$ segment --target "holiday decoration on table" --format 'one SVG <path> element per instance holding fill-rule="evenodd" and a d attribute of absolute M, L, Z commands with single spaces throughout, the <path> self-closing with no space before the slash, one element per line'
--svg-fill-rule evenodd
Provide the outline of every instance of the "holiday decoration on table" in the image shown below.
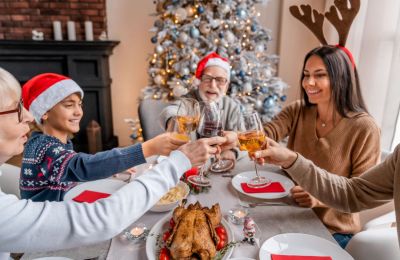
<path fill-rule="evenodd" d="M 142 95 L 143 99 L 151 98 L 155 99 L 172 100 L 180 97 L 186 94 L 198 84 L 194 74 L 200 59 L 211 52 L 216 52 L 221 56 L 228 59 L 231 65 L 230 86 L 227 94 L 242 104 L 243 111 L 258 111 L 263 122 L 269 121 L 280 109 L 281 102 L 287 100 L 283 92 L 287 85 L 276 76 L 276 66 L 279 60 L 278 56 L 267 54 L 266 50 L 271 37 L 270 32 L 259 24 L 258 20 L 259 14 L 254 5 L 268 2 L 264 0 L 155 0 L 156 9 L 154 27 L 150 29 L 153 34 L 149 40 L 154 44 L 154 52 L 148 58 L 149 65 L 148 72 L 149 78 L 148 85 L 143 90 Z"/>

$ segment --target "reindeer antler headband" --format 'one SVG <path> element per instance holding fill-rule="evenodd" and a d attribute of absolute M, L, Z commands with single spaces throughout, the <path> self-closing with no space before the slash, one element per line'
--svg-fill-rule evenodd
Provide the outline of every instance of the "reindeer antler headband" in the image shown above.
<path fill-rule="evenodd" d="M 349 31 L 352 23 L 358 12 L 360 8 L 360 0 L 335 0 L 333 4 L 328 11 L 323 14 L 319 13 L 316 9 L 312 9 L 310 5 L 301 5 L 299 10 L 299 6 L 294 5 L 289 8 L 291 14 L 305 25 L 318 39 L 323 45 L 327 45 L 327 42 L 324 36 L 323 29 L 323 24 L 325 16 L 331 23 L 335 28 L 339 35 L 339 40 L 338 47 L 345 51 L 351 60 L 354 67 L 354 62 L 351 53 L 345 46 Z M 347 1 L 351 2 L 350 3 L 350 8 L 347 7 Z M 303 13 L 301 15 L 300 10 L 301 9 Z M 340 17 L 338 12 L 340 12 L 341 19 Z M 312 15 L 314 16 L 314 21 L 312 16 Z"/>

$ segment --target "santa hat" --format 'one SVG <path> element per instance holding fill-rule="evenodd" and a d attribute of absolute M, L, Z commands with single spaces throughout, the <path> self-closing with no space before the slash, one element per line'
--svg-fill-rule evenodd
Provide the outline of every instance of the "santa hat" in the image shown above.
<path fill-rule="evenodd" d="M 70 95 L 74 93 L 79 93 L 82 99 L 84 95 L 83 91 L 77 83 L 71 79 L 65 76 L 57 74 L 51 73 L 44 73 L 36 76 L 31 79 L 24 84 L 22 90 L 22 98 L 24 105 L 24 107 L 32 113 L 37 123 L 41 125 L 41 119 L 43 115 L 58 103 Z"/>
<path fill-rule="evenodd" d="M 199 61 L 196 71 L 195 75 L 197 79 L 201 79 L 204 69 L 210 66 L 216 66 L 220 67 L 226 71 L 229 80 L 230 76 L 230 66 L 229 61 L 225 58 L 223 58 L 216 53 L 212 52 Z"/>

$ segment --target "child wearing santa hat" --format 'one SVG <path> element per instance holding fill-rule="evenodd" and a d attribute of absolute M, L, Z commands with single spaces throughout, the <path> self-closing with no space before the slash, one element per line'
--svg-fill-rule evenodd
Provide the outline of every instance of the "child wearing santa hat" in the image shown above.
<path fill-rule="evenodd" d="M 237 124 L 241 113 L 240 104 L 233 100 L 233 99 L 226 95 L 229 85 L 231 71 L 229 61 L 213 51 L 201 59 L 198 64 L 195 74 L 196 79 L 199 82 L 198 87 L 193 89 L 183 97 L 189 98 L 193 98 L 199 101 L 201 106 L 203 102 L 217 102 L 219 107 L 223 110 L 224 126 L 225 134 L 229 137 L 236 138 L 236 134 L 232 132 L 238 130 Z M 173 117 L 176 116 L 179 105 L 179 100 L 177 100 L 163 110 L 160 116 L 162 124 L 167 128 L 168 120 Z M 241 152 L 237 149 L 229 149 L 222 152 L 220 157 L 223 159 L 229 159 L 235 161 L 239 155 L 243 156 Z"/>
<path fill-rule="evenodd" d="M 21 198 L 36 201 L 62 201 L 65 193 L 79 182 L 105 178 L 139 164 L 146 163 L 145 157 L 158 154 L 166 155 L 186 142 L 174 139 L 168 134 L 160 135 L 141 144 L 134 145 L 124 148 L 117 148 L 107 151 L 97 153 L 93 155 L 75 152 L 69 137 L 78 132 L 80 128 L 79 124 L 83 115 L 82 106 L 83 91 L 75 81 L 62 75 L 51 73 L 45 73 L 37 76 L 28 81 L 22 88 L 22 97 L 25 108 L 32 113 L 37 123 L 43 132 L 33 132 L 25 147 L 22 163 L 20 182 Z"/>

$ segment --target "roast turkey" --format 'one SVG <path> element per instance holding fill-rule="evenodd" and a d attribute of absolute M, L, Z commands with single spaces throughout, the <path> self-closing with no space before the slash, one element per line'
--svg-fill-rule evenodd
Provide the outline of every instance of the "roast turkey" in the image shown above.
<path fill-rule="evenodd" d="M 198 201 L 196 204 L 191 204 L 185 209 L 183 205 L 176 208 L 173 213 L 173 217 L 175 225 L 170 236 L 166 242 L 171 254 L 172 259 L 196 259 L 206 260 L 211 259 L 217 254 L 216 246 L 219 242 L 219 238 L 214 230 L 221 223 L 221 213 L 219 204 L 215 204 L 210 208 L 202 207 Z"/>

